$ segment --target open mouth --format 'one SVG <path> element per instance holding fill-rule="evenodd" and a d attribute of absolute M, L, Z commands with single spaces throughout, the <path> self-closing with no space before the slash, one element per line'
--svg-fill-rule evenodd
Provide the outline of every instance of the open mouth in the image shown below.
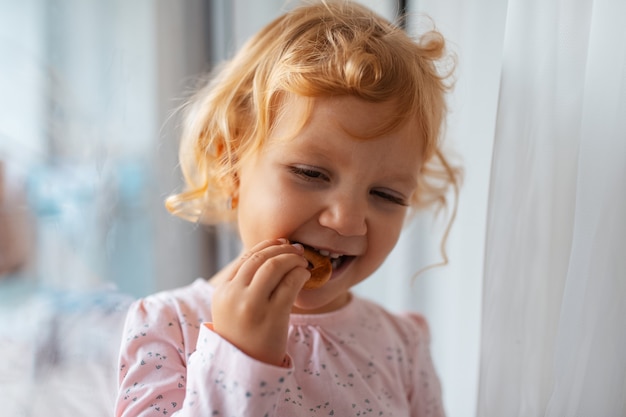
<path fill-rule="evenodd" d="M 350 260 L 354 258 L 354 256 L 340 254 L 338 253 L 333 253 L 326 250 L 320 250 L 308 245 L 300 243 L 305 247 L 318 253 L 321 255 L 330 259 L 333 272 L 339 269 Z"/>

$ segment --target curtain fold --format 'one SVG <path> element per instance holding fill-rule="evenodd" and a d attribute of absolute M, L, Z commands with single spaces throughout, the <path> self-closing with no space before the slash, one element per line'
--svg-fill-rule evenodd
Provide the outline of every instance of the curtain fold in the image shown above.
<path fill-rule="evenodd" d="M 626 42 L 626 3 L 609 0 L 544 1 L 512 0 L 508 2 L 499 103 L 492 166 L 485 263 L 479 397 L 477 416 L 626 416 L 626 272 Z"/>

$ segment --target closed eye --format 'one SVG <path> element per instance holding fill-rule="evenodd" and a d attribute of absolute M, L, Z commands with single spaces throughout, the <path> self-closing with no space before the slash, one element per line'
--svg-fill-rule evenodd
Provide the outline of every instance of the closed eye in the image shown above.
<path fill-rule="evenodd" d="M 369 193 L 374 196 L 382 199 L 389 202 L 403 206 L 408 206 L 408 204 L 404 198 L 384 191 L 378 190 L 373 190 Z"/>
<path fill-rule="evenodd" d="M 292 166 L 288 169 L 296 175 L 307 181 L 314 181 L 318 180 L 325 181 L 329 179 L 328 176 L 319 170 L 309 167 Z"/>

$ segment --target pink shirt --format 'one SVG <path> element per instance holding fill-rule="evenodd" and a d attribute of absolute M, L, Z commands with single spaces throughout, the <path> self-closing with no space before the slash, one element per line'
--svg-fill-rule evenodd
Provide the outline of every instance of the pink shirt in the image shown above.
<path fill-rule="evenodd" d="M 424 318 L 418 314 L 393 315 L 372 302 L 356 297 L 342 309 L 324 315 L 291 315 L 287 350 L 292 363 L 287 367 L 272 366 L 249 357 L 212 331 L 204 324 L 211 321 L 211 302 L 213 288 L 207 281 L 199 279 L 187 287 L 150 296 L 132 304 L 127 317 L 119 360 L 119 390 L 115 416 L 243 416 L 405 416 L 436 417 L 443 416 L 440 384 L 429 353 L 429 332 Z"/>

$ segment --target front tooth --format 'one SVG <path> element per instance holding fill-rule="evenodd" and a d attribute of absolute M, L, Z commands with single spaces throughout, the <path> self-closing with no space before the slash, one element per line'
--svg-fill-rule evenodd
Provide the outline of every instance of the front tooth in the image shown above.
<path fill-rule="evenodd" d="M 337 258 L 341 257 L 341 255 L 336 253 L 332 253 L 331 255 L 330 253 L 330 258 L 335 259 L 339 259 Z"/>
<path fill-rule="evenodd" d="M 323 256 L 324 256 L 328 257 L 330 254 L 330 252 L 325 250 L 319 250 L 318 252 Z"/>

